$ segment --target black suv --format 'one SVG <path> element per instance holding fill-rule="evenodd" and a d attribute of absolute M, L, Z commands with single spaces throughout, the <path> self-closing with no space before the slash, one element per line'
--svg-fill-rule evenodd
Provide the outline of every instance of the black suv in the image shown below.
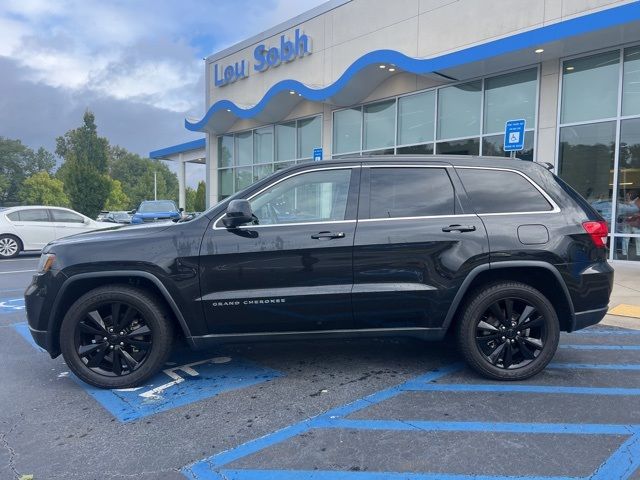
<path fill-rule="evenodd" d="M 606 314 L 614 273 L 606 260 L 607 223 L 580 195 L 538 163 L 487 157 L 428 156 L 355 158 L 303 164 L 280 171 L 221 202 L 191 221 L 120 228 L 78 235 L 53 242 L 44 249 L 38 270 L 25 294 L 29 325 L 35 341 L 54 357 L 61 353 L 72 372 L 95 387 L 127 388 L 145 381 L 164 365 L 175 337 L 183 337 L 192 348 L 203 348 L 220 342 L 317 336 L 410 335 L 429 340 L 440 340 L 450 330 L 455 330 L 462 355 L 474 369 L 491 379 L 522 380 L 541 371 L 555 354 L 561 330 L 570 332 L 599 322 Z"/>

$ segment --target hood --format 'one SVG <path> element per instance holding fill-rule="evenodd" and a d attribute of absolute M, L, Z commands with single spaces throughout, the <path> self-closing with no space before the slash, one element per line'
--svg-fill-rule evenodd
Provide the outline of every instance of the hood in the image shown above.
<path fill-rule="evenodd" d="M 47 245 L 43 251 L 44 253 L 48 252 L 49 248 L 59 245 L 65 245 L 109 241 L 119 239 L 123 239 L 148 236 L 158 233 L 174 226 L 174 222 L 144 224 L 133 226 L 119 224 L 105 223 L 99 223 L 107 228 L 85 232 L 58 239 L 51 242 Z"/>

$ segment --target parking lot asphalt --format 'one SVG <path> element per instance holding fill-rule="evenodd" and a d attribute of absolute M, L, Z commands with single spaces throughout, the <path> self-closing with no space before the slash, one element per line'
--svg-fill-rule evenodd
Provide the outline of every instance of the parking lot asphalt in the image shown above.
<path fill-rule="evenodd" d="M 405 339 L 298 342 L 237 345 L 194 353 L 179 347 L 165 370 L 140 389 L 121 391 L 96 390 L 73 378 L 61 358 L 52 359 L 29 342 L 21 296 L 39 259 L 34 255 L 0 263 L 0 480 L 31 473 L 35 479 L 261 479 L 441 479 L 448 480 L 524 478 L 533 479 L 640 479 L 640 331 L 609 326 L 594 327 L 579 333 L 562 335 L 560 349 L 547 371 L 525 382 L 494 382 L 485 380 L 465 368 L 451 342 L 429 343 Z"/>

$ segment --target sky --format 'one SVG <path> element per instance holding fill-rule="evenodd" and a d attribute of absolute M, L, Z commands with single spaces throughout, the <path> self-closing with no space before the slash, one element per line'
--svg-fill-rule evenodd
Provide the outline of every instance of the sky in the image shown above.
<path fill-rule="evenodd" d="M 95 113 L 99 135 L 107 137 L 112 145 L 118 145 L 146 157 L 149 151 L 199 138 L 203 135 L 184 129 L 184 117 L 201 117 L 204 113 L 204 57 L 252 36 L 324 2 L 324 0 L 116 0 L 1 0 L 0 8 L 0 136 L 20 140 L 31 148 L 43 147 L 54 152 L 56 137 L 81 124 L 83 112 L 88 109 Z M 202 166 L 188 167 L 188 183 L 192 185 L 204 175 Z"/>

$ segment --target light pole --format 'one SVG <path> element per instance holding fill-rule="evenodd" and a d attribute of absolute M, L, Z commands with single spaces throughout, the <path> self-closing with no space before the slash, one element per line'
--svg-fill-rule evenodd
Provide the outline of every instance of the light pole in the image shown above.
<path fill-rule="evenodd" d="M 154 200 L 157 200 L 157 171 L 154 170 Z"/>

